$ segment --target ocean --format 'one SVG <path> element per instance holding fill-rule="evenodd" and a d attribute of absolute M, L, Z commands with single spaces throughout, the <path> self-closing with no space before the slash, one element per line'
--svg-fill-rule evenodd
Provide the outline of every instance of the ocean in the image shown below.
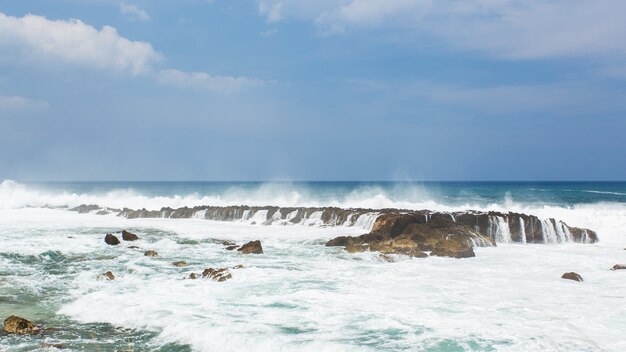
<path fill-rule="evenodd" d="M 35 183 L 6 180 L 0 182 L 0 319 L 16 314 L 43 326 L 43 332 L 33 335 L 0 335 L 0 351 L 51 350 L 50 344 L 61 344 L 68 351 L 521 351 L 626 351 L 626 270 L 610 271 L 614 264 L 626 264 L 626 182 L 59 182 Z M 493 247 L 475 247 L 476 257 L 461 259 L 437 257 L 413 258 L 398 256 L 390 263 L 375 252 L 348 253 L 341 248 L 323 245 L 336 236 L 357 236 L 369 232 L 379 211 L 387 208 L 447 212 L 474 210 L 523 213 L 594 230 L 600 241 L 590 244 L 563 241 L 547 244 L 526 244 L 504 241 Z M 152 210 L 200 206 L 232 206 L 368 209 L 363 217 L 350 222 L 330 224 L 313 214 L 298 222 L 267 222 L 267 212 L 250 213 L 232 221 L 207 220 L 202 212 L 189 218 L 156 217 L 131 219 L 116 214 L 123 208 Z M 232 279 L 224 282 L 187 278 L 209 267 L 231 268 Z M 240 244 L 260 239 L 264 253 L 247 255 L 223 249 L 225 241 Z M 104 243 L 104 235 L 125 229 L 137 234 L 141 240 L 112 247 Z M 585 279 L 581 282 L 560 279 L 563 272 L 575 271 Z M 69 210 L 82 204 L 99 206 L 84 213 Z M 110 270 L 116 280 L 97 280 L 98 275 Z M 159 252 L 157 257 L 144 256 L 145 249 Z M 176 260 L 189 263 L 184 268 L 171 265 Z"/>

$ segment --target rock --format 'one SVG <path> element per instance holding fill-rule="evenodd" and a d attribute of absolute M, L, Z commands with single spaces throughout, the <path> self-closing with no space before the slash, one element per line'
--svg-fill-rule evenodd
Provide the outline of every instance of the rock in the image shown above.
<path fill-rule="evenodd" d="M 102 281 L 106 279 L 106 280 L 111 281 L 115 279 L 115 278 L 114 274 L 110 271 L 105 272 L 107 273 L 99 274 L 97 278 L 98 281 Z"/>
<path fill-rule="evenodd" d="M 564 273 L 561 277 L 563 279 L 573 280 L 576 281 L 583 282 L 583 278 L 578 274 L 574 272 L 566 272 L 568 273 Z"/>
<path fill-rule="evenodd" d="M 457 258 L 464 258 L 475 257 L 475 254 L 473 250 L 472 245 L 468 243 L 464 240 L 454 239 L 444 239 L 436 243 L 430 254 L 432 256 L 448 257 Z"/>
<path fill-rule="evenodd" d="M 205 278 L 210 278 L 214 280 L 215 281 L 222 282 L 228 280 L 232 278 L 232 276 L 227 268 L 220 268 L 216 269 L 212 268 L 208 268 L 203 271 L 202 276 Z"/>
<path fill-rule="evenodd" d="M 119 239 L 115 236 L 111 234 L 106 234 L 104 241 L 109 245 L 116 245 L 120 244 L 120 243 Z"/>
<path fill-rule="evenodd" d="M 230 246 L 225 247 L 226 250 L 231 251 L 236 249 L 240 247 L 236 245 L 232 245 Z"/>
<path fill-rule="evenodd" d="M 176 267 L 184 267 L 188 265 L 185 261 L 176 261 L 178 262 L 173 262 L 172 265 Z"/>
<path fill-rule="evenodd" d="M 198 278 L 197 274 L 196 273 L 192 273 L 189 275 L 189 279 L 190 279 L 194 280 Z"/>
<path fill-rule="evenodd" d="M 152 250 L 149 250 L 145 252 L 144 255 L 150 257 L 154 257 L 158 256 L 158 253 L 157 252 Z"/>
<path fill-rule="evenodd" d="M 232 241 L 226 240 L 221 241 L 222 245 L 227 246 L 231 246 L 236 245 L 236 243 Z"/>
<path fill-rule="evenodd" d="M 617 270 L 626 270 L 626 265 L 621 264 L 617 264 L 615 265 L 610 269 L 614 271 Z"/>
<path fill-rule="evenodd" d="M 231 269 L 243 269 L 245 268 L 244 265 L 240 264 L 235 266 Z"/>
<path fill-rule="evenodd" d="M 245 254 L 262 254 L 263 252 L 262 245 L 261 247 L 261 242 L 258 240 L 254 241 L 252 241 L 247 243 L 242 246 L 237 250 Z"/>
<path fill-rule="evenodd" d="M 348 253 L 357 253 L 364 252 L 370 249 L 369 245 L 365 244 L 350 244 L 346 246 L 345 249 Z"/>
<path fill-rule="evenodd" d="M 52 344 L 48 343 L 44 343 L 43 346 L 45 348 L 52 348 L 63 349 L 67 347 L 64 344 L 60 343 Z"/>
<path fill-rule="evenodd" d="M 379 254 L 379 258 L 384 261 L 387 262 L 392 263 L 390 262 L 395 262 L 394 258 L 391 256 L 387 254 Z"/>
<path fill-rule="evenodd" d="M 135 234 L 132 233 L 125 230 L 123 230 L 122 233 L 122 239 L 125 241 L 134 241 L 139 240 L 139 237 Z"/>
<path fill-rule="evenodd" d="M 8 334 L 30 334 L 36 332 L 38 329 L 33 323 L 23 318 L 16 316 L 10 316 L 4 320 L 3 331 Z"/>
<path fill-rule="evenodd" d="M 132 249 L 137 249 L 141 248 L 137 246 L 132 245 L 134 246 L 130 246 L 127 248 Z"/>

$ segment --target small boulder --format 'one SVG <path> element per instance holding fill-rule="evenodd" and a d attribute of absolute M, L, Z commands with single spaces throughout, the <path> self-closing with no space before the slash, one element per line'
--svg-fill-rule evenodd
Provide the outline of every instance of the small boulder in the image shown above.
<path fill-rule="evenodd" d="M 156 251 L 152 250 L 149 250 L 145 252 L 144 255 L 150 257 L 154 257 L 158 256 L 158 253 Z"/>
<path fill-rule="evenodd" d="M 107 233 L 104 240 L 106 244 L 111 245 L 116 245 L 120 244 L 120 243 L 119 239 L 115 236 L 109 233 L 108 235 Z"/>
<path fill-rule="evenodd" d="M 617 264 L 615 265 L 610 269 L 614 271 L 617 270 L 626 270 L 626 265 L 621 264 Z"/>
<path fill-rule="evenodd" d="M 227 249 L 225 250 L 231 251 L 236 249 L 240 247 L 236 245 L 231 245 L 224 248 Z"/>
<path fill-rule="evenodd" d="M 563 279 L 572 280 L 582 282 L 583 280 L 583 279 L 578 273 L 572 272 L 566 272 L 568 273 L 564 273 L 561 277 Z"/>
<path fill-rule="evenodd" d="M 243 264 L 240 264 L 235 266 L 231 269 L 244 269 L 244 265 Z"/>
<path fill-rule="evenodd" d="M 215 281 L 222 282 L 228 280 L 232 278 L 232 276 L 227 268 L 220 268 L 216 269 L 212 268 L 208 268 L 203 271 L 202 276 L 205 278 L 210 278 Z"/>
<path fill-rule="evenodd" d="M 231 246 L 236 245 L 236 243 L 232 241 L 226 240 L 221 241 L 222 245 L 227 246 Z"/>
<path fill-rule="evenodd" d="M 197 274 L 196 273 L 192 273 L 189 275 L 189 279 L 190 279 L 194 280 L 198 278 Z"/>
<path fill-rule="evenodd" d="M 132 245 L 132 246 L 127 247 L 130 249 L 139 249 L 140 247 Z"/>
<path fill-rule="evenodd" d="M 38 329 L 33 323 L 23 318 L 16 316 L 10 316 L 4 320 L 3 331 L 8 334 L 30 334 L 36 332 Z"/>
<path fill-rule="evenodd" d="M 176 267 L 184 267 L 188 265 L 185 261 L 176 261 L 178 262 L 173 262 L 172 265 Z"/>
<path fill-rule="evenodd" d="M 106 271 L 108 272 L 98 275 L 97 280 L 99 281 L 108 280 L 106 281 L 111 281 L 115 279 L 115 278 L 114 274 L 110 271 Z"/>
<path fill-rule="evenodd" d="M 237 250 L 245 254 L 262 254 L 263 252 L 262 245 L 261 247 L 261 242 L 258 240 L 254 241 L 252 241 L 247 243 L 242 246 Z"/>
<path fill-rule="evenodd" d="M 475 257 L 472 245 L 463 240 L 448 239 L 444 239 L 437 242 L 434 246 L 430 254 L 432 256 L 448 257 L 457 258 L 464 258 Z"/>
<path fill-rule="evenodd" d="M 139 240 L 139 237 L 137 235 L 127 231 L 128 230 L 123 230 L 122 233 L 122 239 L 125 241 L 134 241 Z"/>

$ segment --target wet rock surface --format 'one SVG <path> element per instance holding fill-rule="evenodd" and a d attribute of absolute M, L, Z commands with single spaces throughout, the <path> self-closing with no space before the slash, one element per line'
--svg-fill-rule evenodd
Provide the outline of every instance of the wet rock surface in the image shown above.
<path fill-rule="evenodd" d="M 563 279 L 571 280 L 581 282 L 583 282 L 583 280 L 582 276 L 577 273 L 573 272 L 566 272 L 568 273 L 564 273 L 561 277 Z"/>
<path fill-rule="evenodd" d="M 203 271 L 202 276 L 204 278 L 209 278 L 215 281 L 222 282 L 231 279 L 232 277 L 231 273 L 230 273 L 228 268 L 208 268 Z"/>
<path fill-rule="evenodd" d="M 39 329 L 31 322 L 23 318 L 16 316 L 10 316 L 4 320 L 3 331 L 8 334 L 31 334 L 37 332 Z"/>
<path fill-rule="evenodd" d="M 255 240 L 257 241 L 252 241 L 245 244 L 241 246 L 241 247 L 237 250 L 243 254 L 261 254 L 263 253 L 263 249 L 260 240 Z"/>
<path fill-rule="evenodd" d="M 122 239 L 125 241 L 134 241 L 139 240 L 139 237 L 137 235 L 126 230 L 123 230 L 122 233 Z"/>
<path fill-rule="evenodd" d="M 111 245 L 116 245 L 120 244 L 120 243 L 119 239 L 115 236 L 109 233 L 108 235 L 107 233 L 104 240 L 106 244 Z"/>
<path fill-rule="evenodd" d="M 98 275 L 97 280 L 100 281 L 106 280 L 109 281 L 115 280 L 115 275 L 110 271 L 106 271 L 108 272 Z"/>
<path fill-rule="evenodd" d="M 173 262 L 172 265 L 176 267 L 186 267 L 188 264 L 184 261 L 175 261 L 177 262 Z"/>
<path fill-rule="evenodd" d="M 626 270 L 626 264 L 617 264 L 615 265 L 610 269 L 614 271 L 619 270 Z"/>
<path fill-rule="evenodd" d="M 144 252 L 144 256 L 153 257 L 159 256 L 158 255 L 158 253 L 156 251 L 152 250 L 149 250 Z"/>

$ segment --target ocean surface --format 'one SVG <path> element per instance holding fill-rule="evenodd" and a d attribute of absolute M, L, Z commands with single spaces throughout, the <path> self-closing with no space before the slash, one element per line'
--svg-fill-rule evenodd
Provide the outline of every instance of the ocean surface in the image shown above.
<path fill-rule="evenodd" d="M 55 350 L 45 344 L 63 344 L 67 351 L 544 351 L 626 351 L 626 271 L 609 271 L 613 265 L 626 263 L 626 182 L 163 182 L 89 182 L 31 183 L 0 180 L 0 319 L 17 314 L 46 327 L 45 332 L 30 336 L 0 335 L 0 351 Z M 127 219 L 114 214 L 78 213 L 67 209 L 83 204 L 93 204 L 101 207 L 157 210 L 163 207 L 248 205 L 253 206 L 429 209 L 439 211 L 481 210 L 512 211 L 565 221 L 569 225 L 594 229 L 601 240 L 594 244 L 512 244 L 475 248 L 476 258 L 460 259 L 432 257 L 421 259 L 399 258 L 389 264 L 376 253 L 347 254 L 341 247 L 324 247 L 326 240 L 342 235 L 358 235 L 369 232 L 372 221 L 363 221 L 354 226 L 323 226 L 313 221 L 287 225 L 263 225 L 251 218 L 226 223 L 201 219 Z M 186 279 L 192 271 L 198 273 L 208 267 L 232 267 L 241 263 L 245 268 L 231 271 L 234 278 L 225 282 Z M 263 255 L 244 255 L 224 250 L 223 240 L 241 243 L 260 239 L 265 250 Z M 104 234 L 128 229 L 140 236 L 140 241 L 114 246 L 104 244 Z M 559 277 L 570 270 L 583 275 L 584 283 L 564 280 Z M 97 275 L 111 270 L 117 277 L 112 281 L 97 281 Z M 183 259 L 190 265 L 178 268 L 170 263 Z M 143 256 L 147 249 L 158 251 L 159 257 Z"/>

